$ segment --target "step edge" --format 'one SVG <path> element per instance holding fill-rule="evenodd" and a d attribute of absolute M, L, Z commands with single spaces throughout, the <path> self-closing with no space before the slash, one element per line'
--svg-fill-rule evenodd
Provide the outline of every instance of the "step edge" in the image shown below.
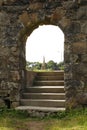
<path fill-rule="evenodd" d="M 53 112 L 58 111 L 65 111 L 67 109 L 64 107 L 49 107 L 51 108 L 47 107 L 43 107 L 31 106 L 19 106 L 14 109 L 19 110 L 34 110 L 47 111 L 53 111 L 51 112 L 55 111 Z"/>
<path fill-rule="evenodd" d="M 65 93 L 31 93 L 25 92 L 27 93 L 23 93 L 23 95 L 65 95 Z"/>
<path fill-rule="evenodd" d="M 66 102 L 66 100 L 62 99 L 64 100 L 60 99 L 62 100 L 54 100 L 50 99 L 52 100 L 48 99 L 20 99 L 20 101 L 43 101 L 56 102 Z"/>
<path fill-rule="evenodd" d="M 42 81 L 38 80 L 36 81 L 34 81 L 34 83 L 37 82 L 64 82 L 64 80 L 52 80 L 54 81 L 50 80 L 46 80 Z"/>
<path fill-rule="evenodd" d="M 37 86 L 27 87 L 24 89 L 36 88 L 64 88 L 64 86 L 45 86 L 39 85 L 41 86 Z"/>

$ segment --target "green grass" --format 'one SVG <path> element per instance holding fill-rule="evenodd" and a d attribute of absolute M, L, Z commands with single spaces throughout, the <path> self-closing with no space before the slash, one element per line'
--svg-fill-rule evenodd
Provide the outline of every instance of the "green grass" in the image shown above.
<path fill-rule="evenodd" d="M 47 69 L 41 70 L 35 70 L 37 69 L 33 70 L 33 71 L 38 72 L 52 72 L 56 70 Z"/>
<path fill-rule="evenodd" d="M 0 113 L 0 130 L 87 130 L 87 109 L 83 109 L 85 110 L 75 110 L 68 112 L 59 112 L 46 117 L 42 119 L 43 118 L 30 118 L 27 112 L 24 112 L 12 110 L 1 110 Z"/>

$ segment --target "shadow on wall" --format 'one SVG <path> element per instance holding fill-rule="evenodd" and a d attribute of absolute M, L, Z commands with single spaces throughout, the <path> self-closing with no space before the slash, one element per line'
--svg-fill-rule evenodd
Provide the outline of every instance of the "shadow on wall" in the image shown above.
<path fill-rule="evenodd" d="M 26 87 L 32 86 L 33 82 L 34 79 L 37 74 L 37 72 L 31 71 L 27 71 L 26 69 L 26 76 L 27 80 L 26 83 Z"/>

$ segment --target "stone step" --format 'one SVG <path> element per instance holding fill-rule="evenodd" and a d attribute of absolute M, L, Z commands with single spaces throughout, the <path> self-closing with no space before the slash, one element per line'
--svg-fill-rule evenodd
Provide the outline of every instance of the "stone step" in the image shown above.
<path fill-rule="evenodd" d="M 37 72 L 37 75 L 40 76 L 55 76 L 64 75 L 64 71 L 54 71 L 48 72 L 50 71 L 46 72 Z"/>
<path fill-rule="evenodd" d="M 50 112 L 48 111 L 54 112 L 61 111 L 65 111 L 65 108 L 63 107 L 57 107 L 59 108 L 51 107 L 45 107 L 31 106 L 21 106 L 14 108 L 17 110 L 29 110 L 33 111 L 32 110 L 37 111 Z"/>
<path fill-rule="evenodd" d="M 64 80 L 59 80 L 53 81 L 50 80 L 46 81 L 34 81 L 34 84 L 32 85 L 41 86 L 63 86 L 64 84 Z"/>
<path fill-rule="evenodd" d="M 60 75 L 56 76 L 38 76 L 37 75 L 36 80 L 41 80 L 39 81 L 44 80 L 42 81 L 46 80 L 44 81 L 48 80 L 52 80 L 50 81 L 55 80 L 64 80 L 64 75 Z"/>
<path fill-rule="evenodd" d="M 65 98 L 65 93 L 23 93 L 23 98 L 26 99 L 54 99 L 57 100 L 55 99 L 60 100 L 64 100 Z"/>
<path fill-rule="evenodd" d="M 55 100 L 41 99 L 21 99 L 20 101 L 21 105 L 26 106 L 36 106 L 41 107 L 39 106 L 44 107 L 65 107 L 65 100 Z"/>
<path fill-rule="evenodd" d="M 25 91 L 25 92 L 32 93 L 64 93 L 64 86 L 33 86 L 31 87 L 27 87 Z"/>

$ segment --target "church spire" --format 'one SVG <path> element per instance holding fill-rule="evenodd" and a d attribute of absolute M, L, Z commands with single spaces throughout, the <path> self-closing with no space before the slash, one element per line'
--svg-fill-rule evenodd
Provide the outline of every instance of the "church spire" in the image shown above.
<path fill-rule="evenodd" d="M 42 70 L 45 70 L 46 69 L 45 62 L 45 57 L 43 55 L 43 61 L 42 66 Z"/>

